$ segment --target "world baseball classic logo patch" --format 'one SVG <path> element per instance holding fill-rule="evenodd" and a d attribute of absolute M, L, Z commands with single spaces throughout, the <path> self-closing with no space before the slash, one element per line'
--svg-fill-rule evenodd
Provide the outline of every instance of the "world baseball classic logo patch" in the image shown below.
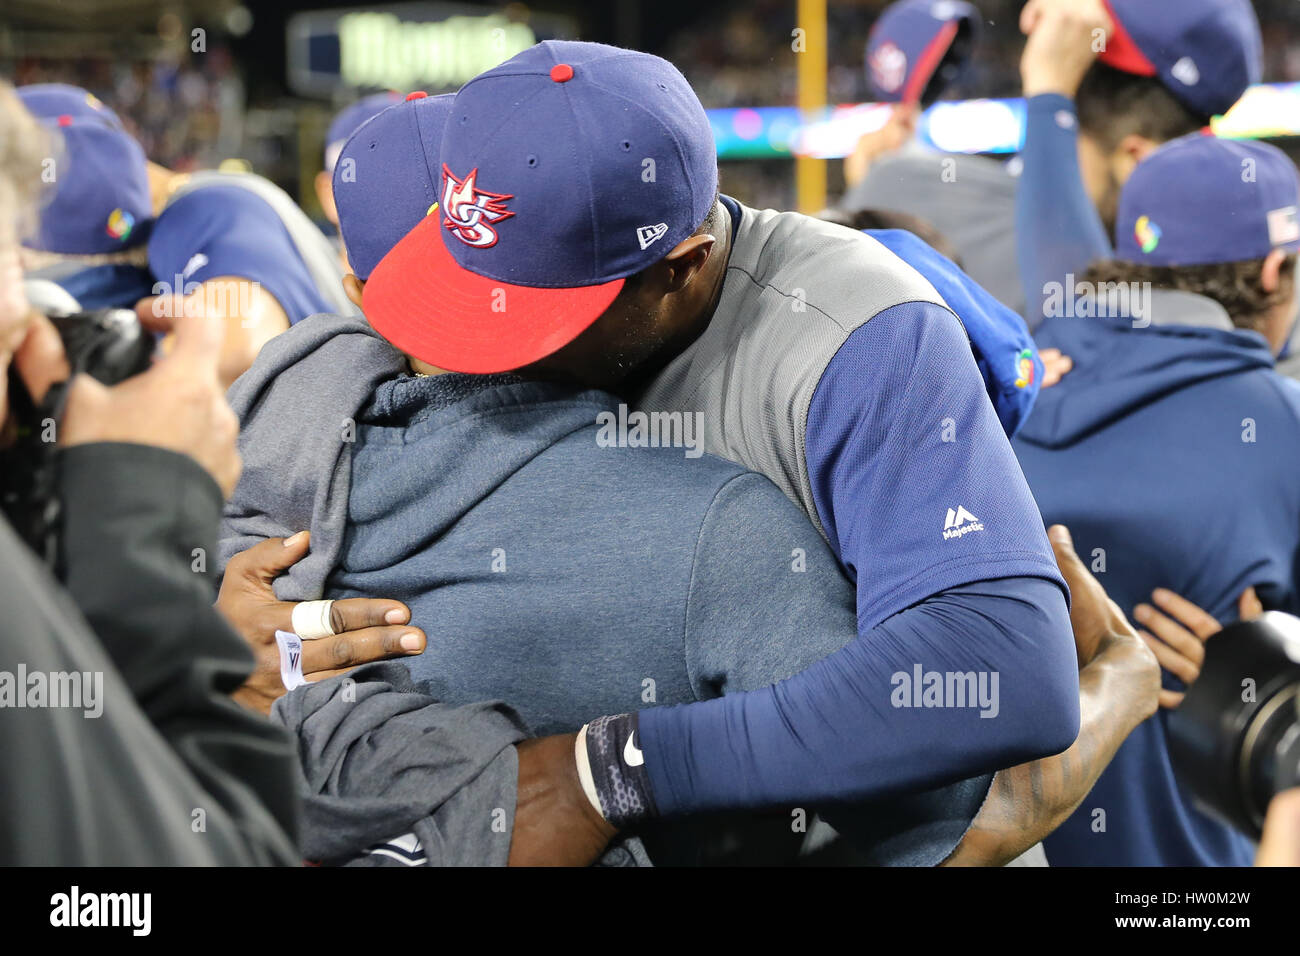
<path fill-rule="evenodd" d="M 443 188 L 441 206 L 444 216 L 444 224 L 449 231 L 464 243 L 477 248 L 486 248 L 495 245 L 499 238 L 494 226 L 515 214 L 505 208 L 505 204 L 514 195 L 489 192 L 478 188 L 476 181 L 478 169 L 473 169 L 462 179 L 457 178 L 447 165 L 443 163 Z"/>

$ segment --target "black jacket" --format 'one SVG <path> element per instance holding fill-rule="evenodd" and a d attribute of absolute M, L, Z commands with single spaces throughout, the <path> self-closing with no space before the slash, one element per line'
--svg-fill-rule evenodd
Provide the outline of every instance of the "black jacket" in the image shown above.
<path fill-rule="evenodd" d="M 212 579 L 200 567 L 213 559 L 222 498 L 213 480 L 190 458 L 147 446 L 108 443 L 72 447 L 59 453 L 66 591 L 0 520 L 0 786 L 0 864 L 87 865 L 296 864 L 297 801 L 294 790 L 294 751 L 281 730 L 235 704 L 228 695 L 252 672 L 252 654 L 213 607 Z M 31 674 L 89 673 L 85 688 L 102 681 L 102 714 L 91 716 L 96 707 L 16 706 L 36 702 Z M 16 685 L 20 669 L 26 674 L 26 688 Z"/>

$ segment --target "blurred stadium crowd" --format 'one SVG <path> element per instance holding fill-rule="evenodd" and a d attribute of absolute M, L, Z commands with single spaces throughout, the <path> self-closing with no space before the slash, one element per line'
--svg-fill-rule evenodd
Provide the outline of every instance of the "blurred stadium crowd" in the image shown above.
<path fill-rule="evenodd" d="M 188 10 L 184 29 L 174 13 L 127 29 L 130 39 L 91 54 L 61 51 L 56 55 L 33 54 L 28 34 L 48 31 L 56 22 L 54 13 L 29 20 L 0 14 L 0 70 L 18 85 L 63 81 L 90 90 L 116 110 L 150 156 L 177 171 L 213 167 L 225 160 L 239 157 L 313 209 L 311 185 L 302 178 L 324 133 L 331 105 L 292 96 L 281 76 L 263 80 L 264 67 L 221 19 L 196 6 Z M 630 42 L 632 46 L 662 55 L 680 67 L 707 108 L 795 105 L 796 81 L 793 70 L 772 68 L 785 60 L 795 19 L 792 4 L 783 0 L 755 0 L 744 5 L 692 11 L 689 23 L 668 30 L 661 43 Z M 1019 95 L 1018 61 L 1024 38 L 1016 26 L 1020 0 L 988 0 L 980 5 L 985 25 L 969 66 L 943 93 L 944 100 Z M 871 101 L 874 96 L 862 65 L 866 33 L 886 0 L 846 0 L 829 4 L 828 101 L 841 104 Z M 1287 0 L 1257 0 L 1263 43 L 1263 78 L 1269 82 L 1300 82 L 1300 27 Z M 731 163 L 724 165 L 724 180 L 735 195 L 758 206 L 790 207 L 795 199 L 788 161 Z M 188 30 L 194 24 L 207 29 L 206 53 L 196 56 L 188 49 Z M 286 117 L 293 117 L 310 131 L 306 137 L 287 137 L 284 128 Z M 251 96 L 243 78 L 249 70 L 260 74 Z M 588 36 L 590 16 L 579 9 L 575 18 Z"/>

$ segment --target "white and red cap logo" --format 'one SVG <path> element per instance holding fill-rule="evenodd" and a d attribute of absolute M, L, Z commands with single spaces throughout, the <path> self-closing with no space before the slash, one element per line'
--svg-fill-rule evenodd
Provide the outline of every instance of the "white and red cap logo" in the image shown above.
<path fill-rule="evenodd" d="M 886 93 L 896 93 L 903 86 L 907 69 L 907 56 L 893 41 L 887 41 L 871 54 L 870 61 L 873 82 L 878 89 Z"/>
<path fill-rule="evenodd" d="M 444 214 L 444 225 L 457 238 L 469 246 L 483 248 L 494 246 L 499 237 L 493 225 L 515 215 L 504 207 L 514 195 L 489 192 L 478 188 L 476 183 L 478 168 L 472 170 L 462 179 L 458 179 L 445 163 L 442 167 L 443 185 L 441 208 Z"/>

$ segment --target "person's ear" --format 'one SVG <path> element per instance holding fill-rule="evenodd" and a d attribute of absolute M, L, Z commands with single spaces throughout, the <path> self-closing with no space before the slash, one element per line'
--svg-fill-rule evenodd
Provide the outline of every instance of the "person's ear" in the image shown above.
<path fill-rule="evenodd" d="M 1280 274 L 1281 268 L 1287 257 L 1287 252 L 1281 249 L 1273 249 L 1265 259 L 1261 271 L 1260 286 L 1265 293 L 1272 294 L 1278 290 L 1280 283 Z"/>
<path fill-rule="evenodd" d="M 360 310 L 362 309 L 363 290 L 365 283 L 354 274 L 349 273 L 343 277 L 342 282 L 345 293 L 350 301 Z"/>
<path fill-rule="evenodd" d="M 1110 159 L 1111 173 L 1116 182 L 1122 185 L 1128 179 L 1136 165 L 1157 149 L 1159 144 L 1138 134 L 1129 134 L 1123 137 L 1112 153 Z"/>
<path fill-rule="evenodd" d="M 1279 354 L 1290 336 L 1295 313 L 1295 286 L 1294 277 L 1288 270 L 1287 279 L 1283 279 L 1283 269 L 1291 254 L 1281 249 L 1273 249 L 1263 261 L 1259 282 L 1261 290 L 1274 299 L 1273 304 L 1265 314 L 1262 332 L 1274 354 Z"/>
<path fill-rule="evenodd" d="M 674 293 L 683 290 L 703 268 L 712 253 L 717 241 L 714 236 L 706 233 L 691 236 L 684 240 L 671 250 L 661 263 L 665 269 L 663 276 L 666 293 Z"/>
<path fill-rule="evenodd" d="M 323 170 L 317 173 L 314 181 L 315 191 L 324 215 L 333 225 L 338 226 L 338 213 L 332 190 L 332 173 Z"/>

